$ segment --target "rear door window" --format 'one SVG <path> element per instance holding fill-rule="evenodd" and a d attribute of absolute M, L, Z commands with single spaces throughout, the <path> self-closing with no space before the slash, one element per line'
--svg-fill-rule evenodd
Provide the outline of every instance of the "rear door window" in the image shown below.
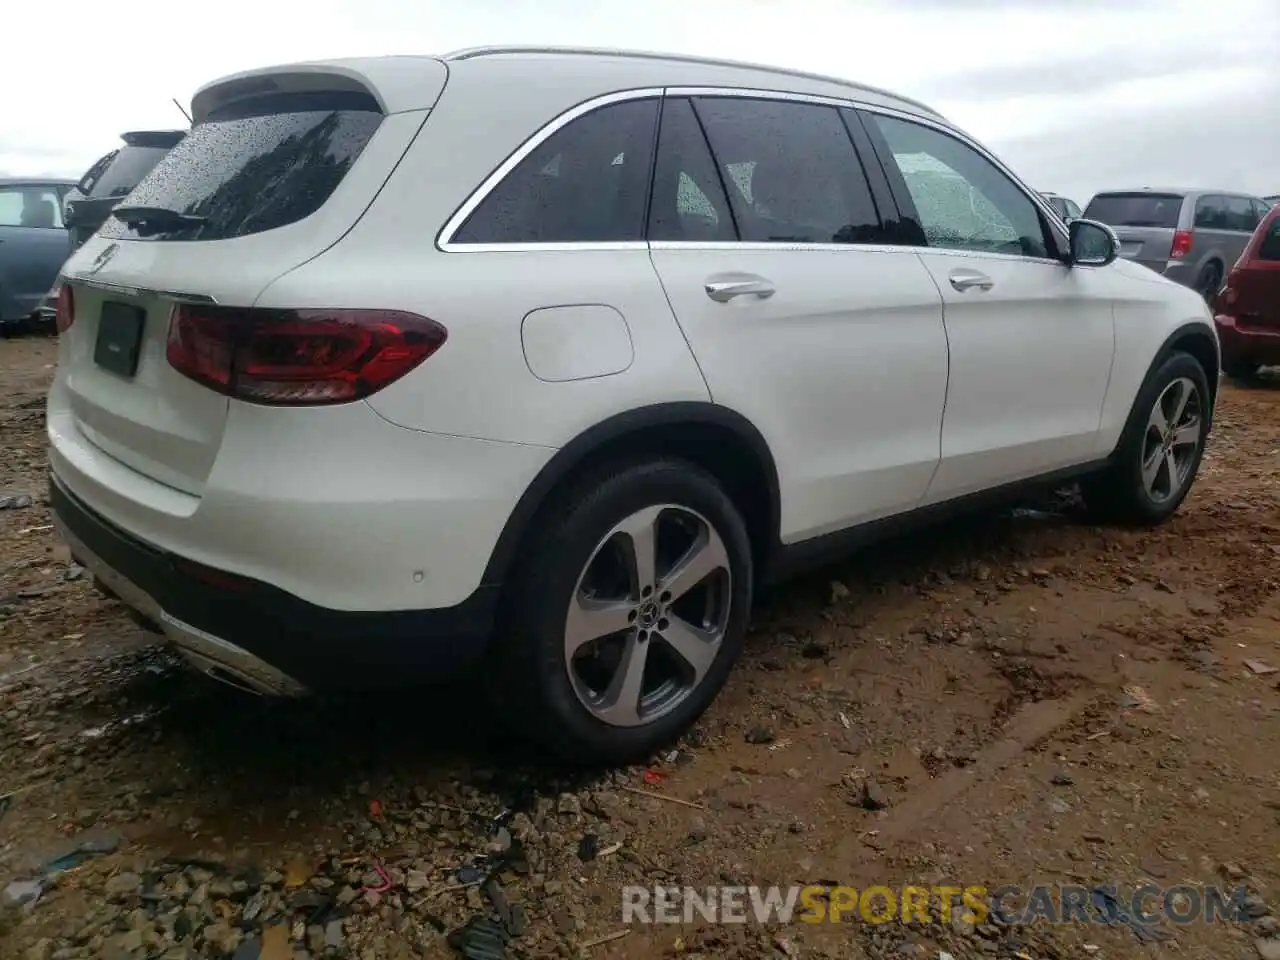
<path fill-rule="evenodd" d="M 644 98 L 603 106 L 573 120 L 538 145 L 486 196 L 450 239 L 454 244 L 530 244 L 627 242 L 644 240 L 646 206 L 659 104 L 658 98 Z"/>
<path fill-rule="evenodd" d="M 1227 204 L 1229 229 L 1242 232 L 1252 233 L 1258 225 L 1260 218 L 1251 199 L 1246 197 L 1228 197 Z"/>
<path fill-rule="evenodd" d="M 783 100 L 730 97 L 698 97 L 693 102 L 712 151 L 742 241 L 834 244 L 889 243 L 861 163 L 837 108 Z"/>
<path fill-rule="evenodd" d="M 1095 196 L 1089 203 L 1084 212 L 1084 218 L 1093 220 L 1113 226 L 1177 229 L 1184 199 L 1181 195 L 1142 192 L 1138 193 L 1106 193 Z"/>
<path fill-rule="evenodd" d="M 1194 226 L 1200 229 L 1225 230 L 1233 229 L 1231 222 L 1231 215 L 1229 211 L 1228 198 L 1216 195 L 1205 195 L 1198 199 L 1196 205 Z"/>
<path fill-rule="evenodd" d="M 363 94 L 315 92 L 257 98 L 212 114 L 173 148 L 133 191 L 127 207 L 154 208 L 172 215 L 141 223 L 129 223 L 111 216 L 99 231 L 105 238 L 161 241 L 210 241 L 242 237 L 290 225 L 316 212 L 330 197 L 379 127 L 383 116 L 374 98 Z"/>
<path fill-rule="evenodd" d="M 663 104 L 647 237 L 653 241 L 681 242 L 733 242 L 738 237 L 727 194 L 689 99 L 671 98 Z"/>
<path fill-rule="evenodd" d="M 16 227 L 40 229 L 61 229 L 63 225 L 61 197 L 61 188 L 43 185 L 0 185 L 0 227 Z"/>
<path fill-rule="evenodd" d="M 1270 223 L 1263 237 L 1256 256 L 1258 260 L 1273 261 L 1280 261 L 1280 218 L 1275 218 Z"/>

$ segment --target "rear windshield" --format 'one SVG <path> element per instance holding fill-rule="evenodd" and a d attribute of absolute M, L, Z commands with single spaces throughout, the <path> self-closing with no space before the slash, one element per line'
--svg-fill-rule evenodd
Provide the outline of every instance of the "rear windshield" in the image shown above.
<path fill-rule="evenodd" d="M 95 179 L 88 183 L 88 188 L 81 186 L 81 191 L 91 198 L 122 197 L 128 194 L 159 162 L 168 152 L 167 148 L 151 147 L 123 146 L 115 155 Z"/>
<path fill-rule="evenodd" d="M 1180 216 L 1183 200 L 1181 196 L 1169 194 L 1123 193 L 1100 194 L 1091 199 L 1083 217 L 1113 226 L 1150 227 L 1176 229 Z"/>
<path fill-rule="evenodd" d="M 209 241 L 241 237 L 289 225 L 314 213 L 326 202 L 380 125 L 383 117 L 374 99 L 364 94 L 319 92 L 258 98 L 245 104 L 233 104 L 198 125 L 139 184 L 122 208 L 145 207 L 167 212 L 173 217 L 130 224 L 116 217 L 109 218 L 99 234 L 108 238 L 169 241 Z"/>

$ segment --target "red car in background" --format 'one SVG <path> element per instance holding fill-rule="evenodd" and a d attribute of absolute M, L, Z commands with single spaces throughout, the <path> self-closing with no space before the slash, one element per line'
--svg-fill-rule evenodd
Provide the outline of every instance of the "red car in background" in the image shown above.
<path fill-rule="evenodd" d="M 1230 272 L 1214 303 L 1215 319 L 1220 341 L 1223 371 L 1230 377 L 1245 379 L 1253 377 L 1261 366 L 1280 364 L 1280 205 L 1263 217 L 1242 254 Z"/>

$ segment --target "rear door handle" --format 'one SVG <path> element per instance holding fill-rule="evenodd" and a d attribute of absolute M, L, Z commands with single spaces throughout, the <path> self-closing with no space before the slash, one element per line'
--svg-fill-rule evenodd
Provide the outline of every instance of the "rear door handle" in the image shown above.
<path fill-rule="evenodd" d="M 994 282 L 989 276 L 973 270 L 955 270 L 949 276 L 949 282 L 954 289 L 959 292 L 964 292 L 970 289 L 976 289 L 984 291 L 989 291 L 994 287 Z"/>
<path fill-rule="evenodd" d="M 704 288 L 707 296 L 717 302 L 726 303 L 737 297 L 753 295 L 760 299 L 766 299 L 776 292 L 774 284 L 765 278 L 751 274 L 728 274 L 714 276 L 706 280 Z"/>

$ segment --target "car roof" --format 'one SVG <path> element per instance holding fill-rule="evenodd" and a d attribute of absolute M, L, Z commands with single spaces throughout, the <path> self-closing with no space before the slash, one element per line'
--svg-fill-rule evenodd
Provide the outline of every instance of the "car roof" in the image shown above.
<path fill-rule="evenodd" d="M 74 179 L 62 178 L 34 177 L 0 177 L 0 186 L 74 186 L 78 181 Z"/>
<path fill-rule="evenodd" d="M 1253 199 L 1261 199 L 1251 194 L 1237 190 L 1209 188 L 1201 188 L 1145 186 L 1136 188 L 1120 189 L 1111 189 L 1100 191 L 1094 196 L 1105 196 L 1119 194 L 1146 194 L 1173 195 L 1185 197 L 1207 195 L 1220 195 Z"/>
<path fill-rule="evenodd" d="M 655 62 L 680 66 L 717 67 L 734 72 L 747 72 L 838 86 L 853 94 L 865 94 L 897 101 L 913 113 L 921 113 L 941 119 L 937 111 L 919 101 L 877 87 L 819 73 L 751 62 L 674 53 L 621 48 L 597 48 L 593 47 L 500 45 L 469 48 L 445 54 L 442 58 L 446 63 L 492 57 L 530 57 L 567 59 L 580 58 L 616 59 Z"/>
<path fill-rule="evenodd" d="M 584 98 L 610 90 L 671 86 L 718 86 L 779 91 L 872 103 L 946 123 L 945 118 L 923 103 L 871 86 L 800 70 L 679 54 L 620 49 L 552 46 L 488 46 L 461 50 L 438 56 L 386 56 L 284 64 L 237 73 L 206 84 L 192 98 L 192 114 L 198 122 L 220 103 L 239 97 L 243 90 L 268 89 L 272 75 L 328 75 L 347 78 L 371 88 L 388 114 L 431 106 L 424 101 L 424 77 L 441 68 L 471 72 L 494 63 L 527 63 L 531 84 L 552 65 L 564 67 L 563 74 L 581 86 Z"/>

